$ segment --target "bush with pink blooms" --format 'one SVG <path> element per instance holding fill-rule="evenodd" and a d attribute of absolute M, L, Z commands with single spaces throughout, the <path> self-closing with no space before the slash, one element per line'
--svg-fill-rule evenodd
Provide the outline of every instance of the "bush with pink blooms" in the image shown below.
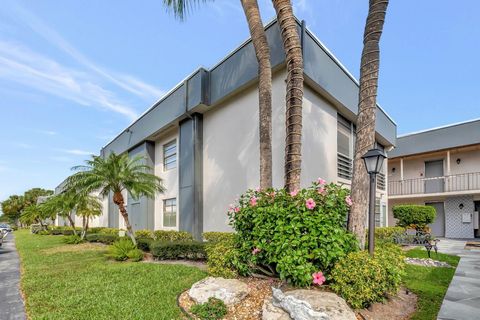
<path fill-rule="evenodd" d="M 282 189 L 254 190 L 249 190 L 241 196 L 238 202 L 231 207 L 228 213 L 230 219 L 230 223 L 237 233 L 235 246 L 238 252 L 237 259 L 234 263 L 239 273 L 243 275 L 258 273 L 276 276 L 298 286 L 322 285 L 328 278 L 328 274 L 337 261 L 351 252 L 358 250 L 358 245 L 354 236 L 345 229 L 346 221 L 351 201 L 349 194 L 349 190 L 332 183 L 327 185 L 324 180 L 320 179 L 308 188 L 291 192 Z"/>

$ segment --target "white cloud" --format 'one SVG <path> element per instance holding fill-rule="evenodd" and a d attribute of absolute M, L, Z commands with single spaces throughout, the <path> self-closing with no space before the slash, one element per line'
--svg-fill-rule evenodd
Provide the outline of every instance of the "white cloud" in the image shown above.
<path fill-rule="evenodd" d="M 76 155 L 83 155 L 81 156 L 88 155 L 92 155 L 96 153 L 88 151 L 77 149 L 63 149 L 62 151 L 69 154 Z"/>
<path fill-rule="evenodd" d="M 153 100 L 157 100 L 163 96 L 165 92 L 130 75 L 113 74 L 102 67 L 94 63 L 74 47 L 55 30 L 51 28 L 35 15 L 23 7 L 16 5 L 14 9 L 16 16 L 34 32 L 67 54 L 79 63 L 102 77 L 110 82 L 127 91 L 137 96 L 146 99 L 149 103 Z"/>
<path fill-rule="evenodd" d="M 123 115 L 133 120 L 137 118 L 137 114 L 134 109 L 122 102 L 111 92 L 101 86 L 96 79 L 84 72 L 66 67 L 49 58 L 36 53 L 25 47 L 20 45 L 0 40 L 0 78 L 4 78 L 8 81 L 14 81 L 41 91 L 66 99 L 73 101 L 81 105 L 88 106 L 98 106 Z"/>
<path fill-rule="evenodd" d="M 58 134 L 58 132 L 49 130 L 38 130 L 38 133 L 44 134 L 46 135 L 53 136 Z"/>
<path fill-rule="evenodd" d="M 59 162 L 73 162 L 73 159 L 68 157 L 62 156 L 54 156 L 50 157 L 51 160 Z"/>

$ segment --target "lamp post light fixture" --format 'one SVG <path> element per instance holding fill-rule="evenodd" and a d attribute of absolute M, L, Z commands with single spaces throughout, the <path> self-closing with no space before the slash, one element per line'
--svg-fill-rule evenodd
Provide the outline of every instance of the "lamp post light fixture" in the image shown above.
<path fill-rule="evenodd" d="M 376 186 L 376 175 L 381 172 L 383 165 L 384 160 L 386 156 L 382 150 L 378 149 L 370 149 L 362 158 L 364 161 L 367 172 L 370 178 L 369 203 L 369 221 L 368 226 L 369 230 L 368 239 L 369 252 L 373 257 L 374 251 L 374 241 L 375 219 L 375 208 Z"/>

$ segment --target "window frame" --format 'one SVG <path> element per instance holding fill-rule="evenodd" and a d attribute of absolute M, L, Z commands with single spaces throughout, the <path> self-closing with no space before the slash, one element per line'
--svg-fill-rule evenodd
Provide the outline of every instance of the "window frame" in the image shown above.
<path fill-rule="evenodd" d="M 177 154 L 178 156 L 177 147 L 177 140 L 175 139 L 167 143 L 163 144 L 163 170 L 164 172 L 178 168 L 177 167 L 177 161 L 178 159 Z M 167 153 L 172 146 L 174 146 L 175 150 L 175 152 L 167 155 Z M 169 167 L 170 164 L 171 166 L 173 162 L 174 166 L 173 167 Z M 174 160 L 172 161 L 168 161 L 173 158 Z"/>
<path fill-rule="evenodd" d="M 168 199 L 163 199 L 162 222 L 162 226 L 165 228 L 173 228 L 173 229 L 177 228 L 178 224 L 177 220 L 178 216 L 177 203 L 177 198 L 166 198 Z M 174 225 L 166 225 L 166 214 L 170 214 L 174 213 Z M 170 201 L 174 201 L 174 204 L 169 205 L 166 203 Z M 168 211 L 167 213 L 167 208 L 174 208 L 174 211 Z"/>

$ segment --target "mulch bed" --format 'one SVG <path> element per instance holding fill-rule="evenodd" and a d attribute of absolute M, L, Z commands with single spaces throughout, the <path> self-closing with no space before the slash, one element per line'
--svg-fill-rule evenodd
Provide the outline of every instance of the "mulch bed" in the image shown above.
<path fill-rule="evenodd" d="M 404 288 L 401 288 L 396 296 L 390 297 L 383 303 L 376 303 L 370 306 L 368 309 L 356 310 L 355 311 L 359 320 L 399 320 L 410 319 L 410 316 L 416 311 L 417 296 L 413 293 Z"/>

